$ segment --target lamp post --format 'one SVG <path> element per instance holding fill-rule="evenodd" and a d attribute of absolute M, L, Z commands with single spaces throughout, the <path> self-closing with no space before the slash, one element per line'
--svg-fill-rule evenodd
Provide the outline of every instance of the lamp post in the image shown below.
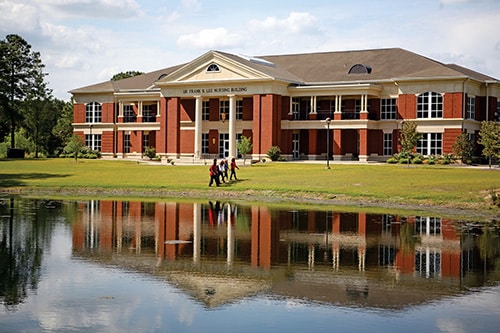
<path fill-rule="evenodd" d="M 329 150 L 330 152 L 329 145 L 329 137 L 330 127 L 331 117 L 330 119 L 329 117 L 325 119 L 325 121 L 327 125 L 327 129 L 326 144 L 326 154 L 327 160 L 326 169 L 330 169 L 330 165 Z"/>

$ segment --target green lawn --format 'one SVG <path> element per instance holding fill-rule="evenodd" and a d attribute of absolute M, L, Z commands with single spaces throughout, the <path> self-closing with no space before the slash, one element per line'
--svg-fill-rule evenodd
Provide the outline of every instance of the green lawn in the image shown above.
<path fill-rule="evenodd" d="M 491 192 L 496 191 L 500 196 L 500 170 L 471 167 L 432 165 L 408 166 L 384 164 L 333 164 L 330 170 L 325 169 L 325 164 L 287 163 L 261 163 L 250 166 L 240 166 L 238 173 L 240 181 L 218 187 L 208 188 L 208 166 L 151 165 L 123 160 L 95 160 L 44 159 L 40 160 L 0 160 L 0 188 L 10 191 L 65 191 L 82 194 L 99 192 L 111 195 L 131 195 L 135 197 L 156 195 L 161 196 L 170 196 L 174 193 L 180 193 L 203 197 L 229 195 L 234 197 L 263 198 L 288 198 L 331 199 L 361 202 L 368 204 L 375 202 L 393 205 L 406 203 L 424 206 L 440 206 L 481 210 L 491 210 Z"/>

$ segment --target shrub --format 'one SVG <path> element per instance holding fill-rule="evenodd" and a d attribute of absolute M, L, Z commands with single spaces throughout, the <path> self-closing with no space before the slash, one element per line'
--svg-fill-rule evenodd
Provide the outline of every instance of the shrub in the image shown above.
<path fill-rule="evenodd" d="M 153 147 L 147 147 L 145 150 L 144 155 L 150 159 L 151 160 L 156 157 L 156 149 Z"/>
<path fill-rule="evenodd" d="M 394 157 L 389 158 L 386 162 L 386 163 L 392 164 L 396 164 L 398 163 L 398 159 Z"/>
<path fill-rule="evenodd" d="M 271 160 L 272 161 L 276 161 L 280 158 L 281 154 L 281 151 L 279 147 L 277 146 L 273 146 L 267 151 L 267 155 Z"/>
<path fill-rule="evenodd" d="M 423 159 L 419 156 L 417 156 L 413 158 L 411 162 L 414 164 L 421 164 L 423 163 Z"/>

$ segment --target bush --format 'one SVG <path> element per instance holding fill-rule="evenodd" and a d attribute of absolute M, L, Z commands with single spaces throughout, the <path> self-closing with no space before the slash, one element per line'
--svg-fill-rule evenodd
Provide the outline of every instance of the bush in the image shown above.
<path fill-rule="evenodd" d="M 396 164 L 398 163 L 398 159 L 394 157 L 389 158 L 386 162 L 386 163 L 392 164 Z"/>
<path fill-rule="evenodd" d="M 280 158 L 281 154 L 281 150 L 280 149 L 278 146 L 273 146 L 268 150 L 267 155 L 271 160 L 272 161 L 276 161 Z"/>
<path fill-rule="evenodd" d="M 417 156 L 413 158 L 411 162 L 413 163 L 411 164 L 422 164 L 423 162 L 422 158 L 419 156 Z"/>
<path fill-rule="evenodd" d="M 147 147 L 145 150 L 144 155 L 150 159 L 151 160 L 156 157 L 156 149 L 153 147 Z"/>

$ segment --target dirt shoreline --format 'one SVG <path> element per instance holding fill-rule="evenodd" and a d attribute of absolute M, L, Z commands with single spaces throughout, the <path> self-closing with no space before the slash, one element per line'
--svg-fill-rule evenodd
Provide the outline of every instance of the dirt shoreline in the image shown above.
<path fill-rule="evenodd" d="M 161 189 L 155 190 L 118 189 L 72 188 L 18 188 L 1 189 L 0 193 L 11 195 L 46 197 L 50 196 L 67 198 L 76 197 L 96 197 L 100 199 L 111 198 L 127 198 L 164 199 L 223 200 L 237 202 L 251 202 L 255 203 L 291 205 L 296 204 L 304 205 L 350 207 L 363 210 L 373 209 L 427 212 L 433 216 L 440 216 L 453 217 L 471 221 L 491 222 L 500 220 L 500 209 L 485 204 L 484 207 L 464 206 L 463 204 L 451 203 L 447 205 L 437 205 L 429 202 L 415 203 L 402 203 L 364 198 L 352 198 L 341 195 L 314 193 L 303 193 L 247 190 L 243 191 L 227 191 L 220 189 L 213 191 L 187 190 L 175 191 Z"/>

